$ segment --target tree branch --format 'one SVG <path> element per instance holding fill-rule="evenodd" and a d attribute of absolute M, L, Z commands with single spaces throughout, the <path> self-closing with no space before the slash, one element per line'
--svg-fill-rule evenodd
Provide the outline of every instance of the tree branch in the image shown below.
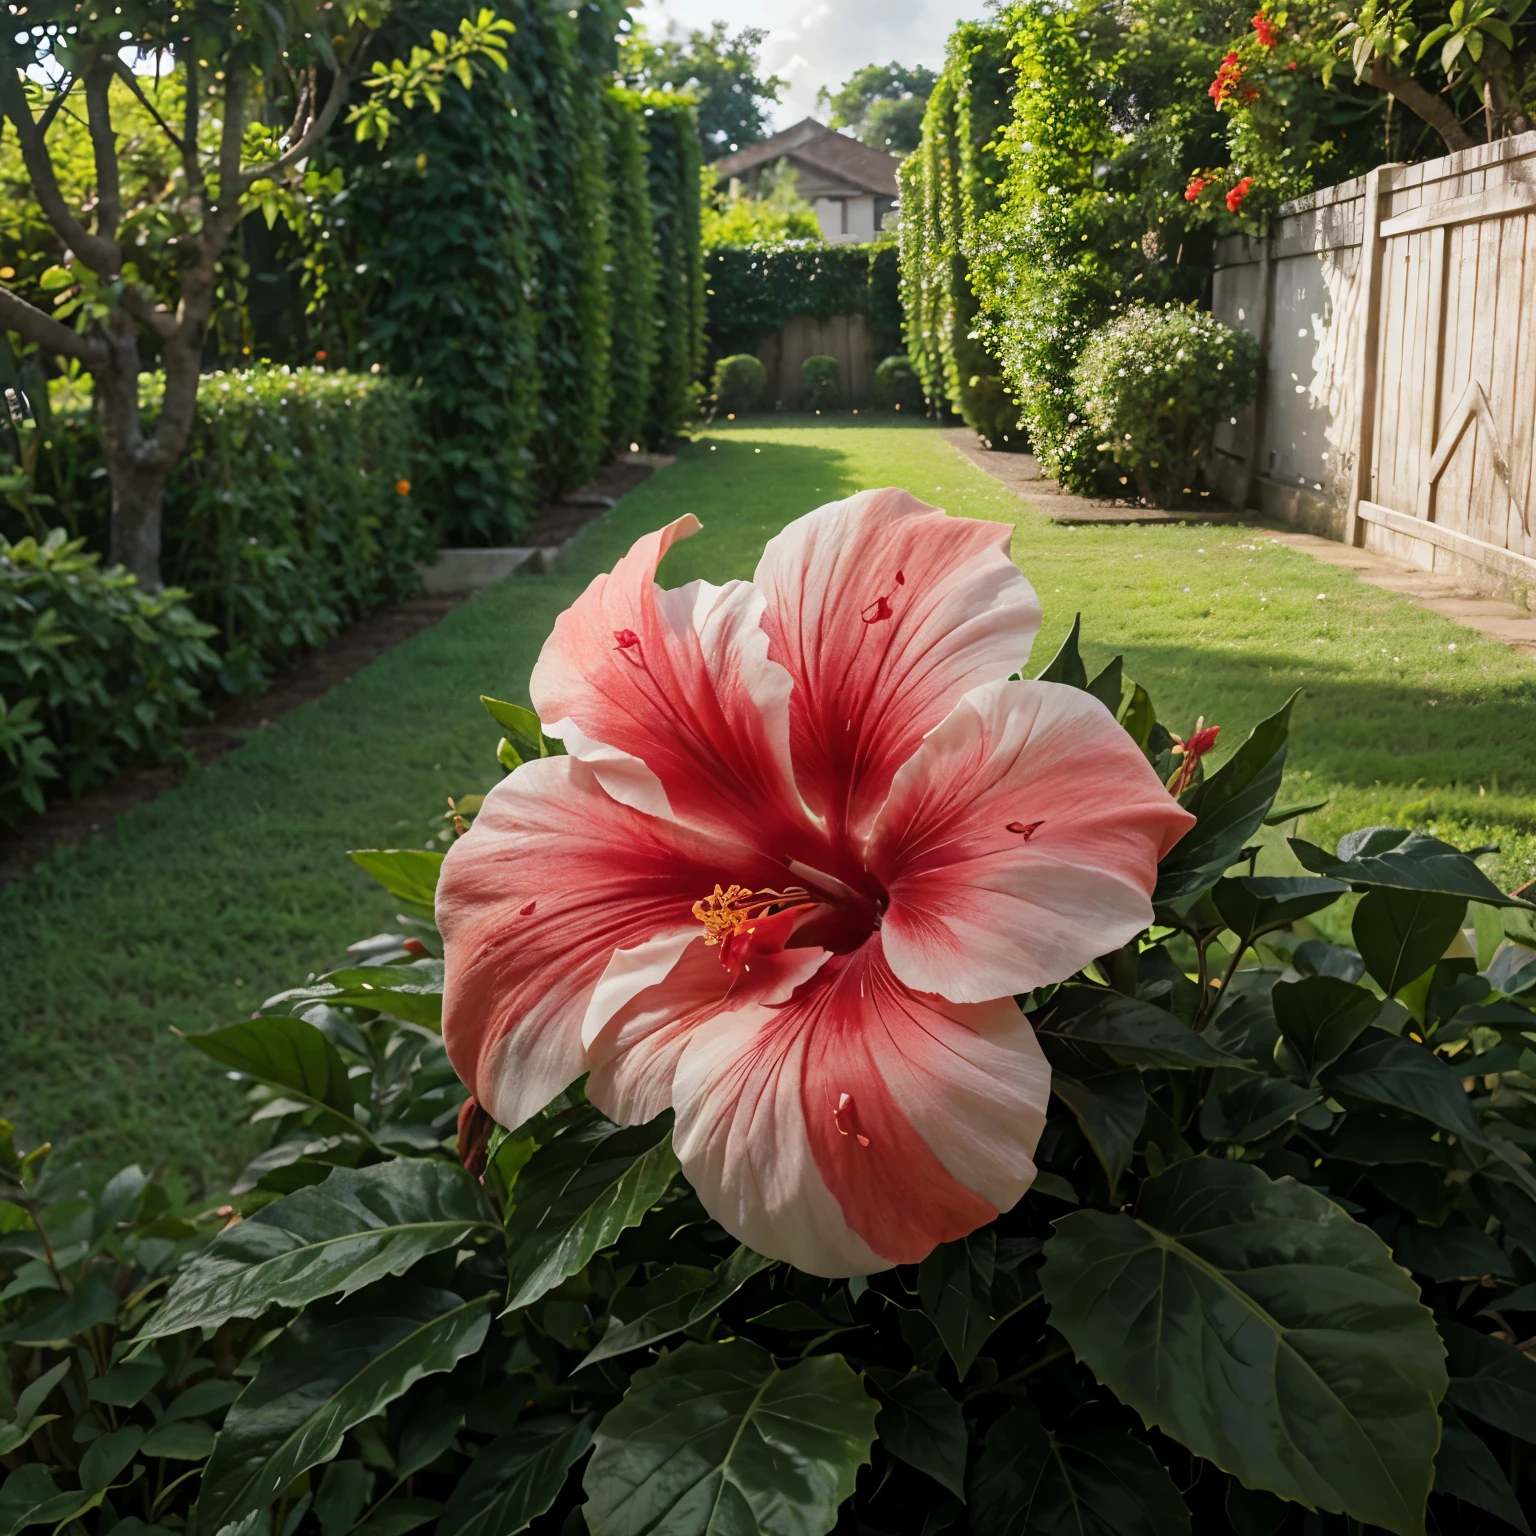
<path fill-rule="evenodd" d="M 76 75 L 68 74 L 63 79 L 38 121 L 38 131 L 41 136 L 46 134 L 54 119 L 63 106 L 77 79 Z"/>
<path fill-rule="evenodd" d="M 241 189 L 247 189 L 257 181 L 276 177 L 306 158 L 332 127 L 354 79 L 358 60 L 343 67 L 333 78 L 332 85 L 324 106 L 317 115 L 312 116 L 306 129 L 284 154 L 272 162 L 246 170 L 241 177 Z"/>
<path fill-rule="evenodd" d="M 107 360 L 107 347 L 99 338 L 80 334 L 6 289 L 0 286 L 0 331 L 12 331 L 49 352 L 75 358 L 89 366 L 95 366 Z"/>
<path fill-rule="evenodd" d="M 121 295 L 122 307 L 132 318 L 162 340 L 167 340 L 176 334 L 177 321 L 174 315 L 163 307 L 156 305 L 139 290 L 125 283 Z"/>
<path fill-rule="evenodd" d="M 150 114 L 156 123 L 179 152 L 184 156 L 186 151 L 186 146 L 183 140 L 171 127 L 143 91 L 133 71 L 120 57 L 115 62 L 115 72 L 118 78 L 125 82 L 138 100 Z"/>
<path fill-rule="evenodd" d="M 1451 153 L 1475 147 L 1475 142 L 1462 125 L 1449 105 L 1379 55 L 1372 62 L 1369 78 L 1372 85 L 1394 96 L 1407 108 L 1438 132 Z"/>
<path fill-rule="evenodd" d="M 116 138 L 111 121 L 110 86 L 114 73 L 111 61 L 98 55 L 85 74 L 85 92 L 89 136 L 91 142 L 97 182 L 96 217 L 97 233 L 102 239 L 114 241 L 122 220 L 121 180 Z"/>
<path fill-rule="evenodd" d="M 184 130 L 181 145 L 181 158 L 189 196 L 201 200 L 204 189 L 201 163 L 198 158 L 198 139 L 200 128 L 200 94 L 201 86 L 194 46 L 185 62 L 186 73 Z"/>
<path fill-rule="evenodd" d="M 102 276 L 115 276 L 119 265 L 119 253 L 115 241 L 92 235 L 70 210 L 59 186 L 54 166 L 17 73 L 13 68 L 0 68 L 0 110 L 16 127 L 24 162 L 33 191 L 51 226 L 66 246 Z"/>

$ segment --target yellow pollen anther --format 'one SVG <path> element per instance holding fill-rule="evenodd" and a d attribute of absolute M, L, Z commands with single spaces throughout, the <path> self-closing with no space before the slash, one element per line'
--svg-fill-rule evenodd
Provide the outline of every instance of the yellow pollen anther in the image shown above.
<path fill-rule="evenodd" d="M 694 903 L 692 913 L 705 926 L 705 945 L 715 946 L 745 929 L 750 935 L 757 920 L 769 916 L 775 909 L 803 904 L 808 894 L 803 888 L 791 887 L 783 891 L 765 890 L 755 892 L 734 883 L 724 890 L 718 883 L 710 895 Z"/>

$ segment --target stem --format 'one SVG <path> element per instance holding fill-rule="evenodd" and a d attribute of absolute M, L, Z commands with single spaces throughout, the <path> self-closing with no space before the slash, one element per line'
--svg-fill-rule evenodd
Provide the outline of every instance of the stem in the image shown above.
<path fill-rule="evenodd" d="M 965 1401 L 969 1401 L 982 1396 L 1009 1390 L 1033 1376 L 1058 1360 L 1071 1354 L 1070 1347 L 1063 1347 L 1045 1356 L 1022 1370 L 987 1387 L 977 1388 L 966 1394 Z"/>

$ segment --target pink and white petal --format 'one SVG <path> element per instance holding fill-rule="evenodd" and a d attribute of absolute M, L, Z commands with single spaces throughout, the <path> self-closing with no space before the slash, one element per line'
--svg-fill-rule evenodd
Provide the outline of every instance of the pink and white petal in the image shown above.
<path fill-rule="evenodd" d="M 625 991 L 630 994 L 592 1029 L 600 1013 L 596 995 L 585 1028 L 589 1061 L 588 1098 L 619 1125 L 646 1122 L 671 1106 L 675 1063 L 695 1031 L 723 1012 L 755 1004 L 770 1005 L 785 1000 L 822 965 L 827 952 L 815 947 L 743 952 L 732 969 L 723 965 L 719 946 L 707 946 L 697 926 L 670 969 L 646 986 L 629 991 L 637 967 L 616 955 L 597 991 L 605 1006 Z M 652 963 L 660 962 L 661 946 L 651 948 Z"/>
<path fill-rule="evenodd" d="M 909 987 L 960 1002 L 978 1002 L 1062 980 L 1093 959 L 1124 944 L 1150 922 L 1158 861 L 1193 824 L 1104 705 L 1080 690 L 1046 682 L 1006 682 L 987 684 L 967 695 L 899 770 L 867 844 L 866 861 L 890 894 L 881 937 L 892 969 Z"/>
<path fill-rule="evenodd" d="M 753 580 L 768 601 L 762 623 L 772 641 L 770 655 L 786 667 L 795 684 L 790 707 L 790 740 L 799 791 L 834 831 L 861 837 L 884 799 L 897 769 L 970 688 L 1016 672 L 1027 657 L 1042 616 L 1034 590 L 1008 556 L 1011 527 L 952 517 L 899 489 L 883 489 L 829 504 L 790 524 L 768 544 Z"/>
<path fill-rule="evenodd" d="M 621 802 L 650 813 L 715 828 L 752 825 L 768 839 L 808 820 L 793 783 L 788 746 L 789 675 L 768 657 L 768 641 L 760 623 L 764 599 L 748 582 L 733 582 L 719 588 L 700 581 L 668 592 L 654 584 L 655 569 L 671 545 L 699 528 L 697 520 L 688 515 L 640 539 L 611 572 L 597 576 L 578 600 L 559 617 L 532 673 L 531 696 L 546 731 L 592 767 L 604 789 Z"/>
<path fill-rule="evenodd" d="M 1035 1176 L 1032 1153 L 1044 1122 L 1050 1075 L 1027 1024 L 1011 1000 L 968 1011 L 915 995 L 895 980 L 873 940 L 855 953 L 832 960 L 784 1006 L 730 1012 L 696 1033 L 678 1061 L 672 1090 L 678 1118 L 675 1142 L 685 1172 L 710 1214 L 749 1246 L 814 1273 L 843 1276 L 920 1260 L 941 1243 L 963 1237 L 1015 1203 Z"/>
<path fill-rule="evenodd" d="M 732 871 L 743 871 L 749 880 L 775 871 L 753 863 L 752 853 L 618 804 L 603 791 L 591 769 L 569 756 L 527 763 L 490 792 L 471 830 L 448 851 L 437 888 L 436 911 L 445 952 L 444 1039 L 452 1064 L 476 1098 L 502 1125 L 518 1125 L 586 1070 L 581 1031 L 591 997 L 615 950 L 632 948 L 692 925 L 691 904 Z"/>

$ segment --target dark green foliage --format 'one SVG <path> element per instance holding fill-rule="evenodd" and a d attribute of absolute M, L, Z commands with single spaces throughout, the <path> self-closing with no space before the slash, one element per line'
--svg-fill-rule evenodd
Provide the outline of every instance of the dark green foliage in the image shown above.
<path fill-rule="evenodd" d="M 537 1520 L 607 1536 L 708 1532 L 722 1509 L 746 1536 L 823 1536 L 840 1519 L 867 1531 L 1164 1536 L 1219 1529 L 1301 1536 L 1344 1515 L 1402 1536 L 1463 1527 L 1477 1509 L 1519 1523 L 1536 1367 L 1489 1326 L 1536 1297 L 1536 1197 L 1529 1165 L 1536 956 L 1505 943 L 1488 963 L 1441 960 L 1450 907 L 1474 892 L 1525 920 L 1469 856 L 1438 840 L 1376 827 L 1306 856 L 1343 876 L 1252 876 L 1246 840 L 1270 815 L 1290 718 L 1285 708 L 1184 799 L 1199 817 L 1187 859 L 1168 862 L 1154 929 L 1093 969 L 1023 999 L 1054 1073 L 1035 1189 L 1011 1212 L 915 1265 L 849 1281 L 809 1277 L 740 1248 L 710 1220 L 676 1169 L 667 1114 L 641 1127 L 614 1127 L 573 1087 L 523 1126 L 503 1133 L 463 1102 L 425 998 L 441 990 L 438 934 L 423 916 L 358 948 L 363 958 L 192 1042 L 241 1075 L 268 1145 L 206 1210 L 132 1166 L 86 1196 L 77 1173 L 20 1153 L 0 1122 L 0 1331 L 9 1376 L 0 1379 L 1 1505 L 15 1530 L 78 1519 L 92 1536 L 149 1500 L 159 1526 L 279 1518 L 293 1536 L 401 1533 L 434 1520 L 442 1536 L 506 1536 Z M 356 856 L 400 904 L 427 913 L 441 854 L 371 849 Z M 1119 706 L 1146 698 L 1110 666 L 1089 682 L 1073 633 L 1050 672 Z M 1371 966 L 1322 941 L 1314 919 L 1352 891 Z M 1416 977 L 1386 999 L 1366 977 Z M 1415 906 L 1361 919 L 1382 894 Z M 1132 732 L 1166 759 L 1166 730 Z M 484 1174 L 478 1184 L 450 1151 L 457 1143 Z M 1246 1084 L 1258 1118 L 1232 1119 Z"/>
<path fill-rule="evenodd" d="M 922 386 L 908 356 L 903 353 L 885 358 L 874 370 L 874 403 L 881 409 L 921 412 L 924 405 Z"/>
<path fill-rule="evenodd" d="M 933 70 L 921 65 L 909 69 L 893 61 L 888 65 L 872 64 L 854 72 L 835 93 L 822 89 L 817 100 L 830 109 L 827 121 L 832 128 L 851 127 L 862 142 L 904 157 L 918 147 L 925 106 L 938 78 Z"/>
<path fill-rule="evenodd" d="M 1194 498 L 1211 460 L 1216 425 L 1252 402 L 1258 385 L 1258 345 L 1256 337 L 1191 308 L 1171 305 L 1158 309 L 1138 304 L 1124 311 L 1093 335 L 1084 349 L 1073 376 L 1074 393 L 1098 438 L 1094 451 L 1105 453 L 1133 480 L 1142 497 L 1153 506 L 1177 507 Z"/>
<path fill-rule="evenodd" d="M 693 105 L 689 97 L 649 91 L 639 98 L 647 135 L 649 179 L 657 275 L 656 329 L 657 351 L 644 426 L 644 446 L 655 451 L 669 446 L 684 423 L 695 414 L 700 392 L 697 383 L 704 364 L 705 278 L 700 234 L 699 153 Z"/>
<path fill-rule="evenodd" d="M 231 693 L 256 688 L 292 657 L 319 646 L 346 623 L 420 591 L 418 565 L 433 549 L 410 476 L 422 453 L 412 394 L 393 379 L 313 369 L 260 368 L 240 373 L 205 375 L 200 386 L 197 419 L 186 455 L 166 490 L 163 566 L 167 579 L 186 589 L 194 612 L 214 628 L 221 657 L 218 682 Z M 47 459 L 38 479 L 75 518 L 75 531 L 98 538 L 105 527 L 107 493 L 96 417 L 82 404 L 55 411 L 54 430 L 63 447 Z M 159 381 L 149 380 L 147 397 L 152 407 Z"/>
<path fill-rule="evenodd" d="M 972 273 L 980 221 L 997 206 L 1002 176 L 996 137 L 1007 120 L 1014 87 L 1008 28 L 1000 22 L 963 23 L 949 39 L 946 63 L 927 105 L 921 146 L 902 164 L 901 284 L 906 320 L 906 347 L 933 413 L 943 416 L 954 410 L 987 442 L 998 448 L 1021 449 L 1027 445 L 1020 431 L 1018 405 L 979 327 L 977 293 Z"/>
<path fill-rule="evenodd" d="M 12 544 L 0 536 L 0 826 L 44 810 L 44 787 L 52 780 L 73 796 L 108 777 L 126 761 L 163 761 L 175 755 L 179 727 L 199 710 L 201 690 L 210 683 L 218 661 L 206 642 L 213 629 L 197 620 L 185 604 L 186 593 L 171 588 L 151 598 L 120 567 L 103 571 L 98 558 L 56 529 L 41 542 L 29 536 Z"/>
<path fill-rule="evenodd" d="M 760 408 L 767 383 L 767 370 L 758 358 L 750 354 L 736 354 L 721 359 L 715 366 L 712 382 L 712 392 L 716 411 L 731 414 L 742 414 Z"/>
<path fill-rule="evenodd" d="M 802 242 L 713 248 L 706 256 L 709 345 L 715 357 L 754 350 L 789 319 L 800 314 L 824 321 L 840 315 L 862 314 L 870 321 L 878 356 L 899 348 L 901 323 L 897 248 L 887 240 L 864 245 L 827 246 Z"/>
<path fill-rule="evenodd" d="M 813 355 L 805 359 L 801 366 L 801 405 L 803 409 L 817 412 L 841 410 L 844 402 L 838 362 L 833 356 Z"/>
<path fill-rule="evenodd" d="M 613 88 L 605 98 L 604 115 L 608 149 L 609 249 L 610 396 L 604 441 L 620 451 L 644 437 L 645 416 L 658 349 L 656 315 L 657 269 L 642 100 L 631 93 Z"/>

